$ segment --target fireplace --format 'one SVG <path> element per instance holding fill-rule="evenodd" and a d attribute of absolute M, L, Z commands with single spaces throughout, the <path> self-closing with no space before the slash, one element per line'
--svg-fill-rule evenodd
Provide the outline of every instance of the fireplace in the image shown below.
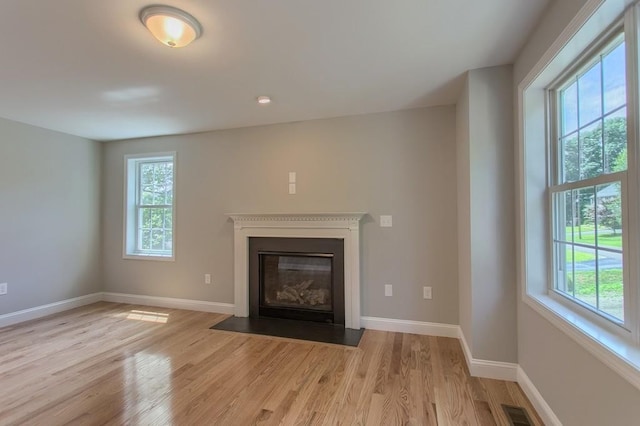
<path fill-rule="evenodd" d="M 360 221 L 366 213 L 231 213 L 227 215 L 233 220 L 234 228 L 234 314 L 237 318 L 250 316 L 249 301 L 249 240 L 255 237 L 336 239 L 342 241 L 344 253 L 344 273 L 343 277 L 344 289 L 342 296 L 344 311 L 344 327 L 351 329 L 360 329 Z M 336 293 L 334 289 L 333 306 L 337 304 Z"/>
<path fill-rule="evenodd" d="M 342 239 L 328 238 L 293 238 L 271 237 L 250 237 L 249 242 L 249 313 L 251 317 L 271 317 L 323 322 L 341 325 L 345 325 L 344 292 L 344 243 Z"/>

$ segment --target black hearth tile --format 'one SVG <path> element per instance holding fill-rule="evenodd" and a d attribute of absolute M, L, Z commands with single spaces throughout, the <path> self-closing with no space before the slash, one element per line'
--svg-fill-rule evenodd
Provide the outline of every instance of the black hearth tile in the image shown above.
<path fill-rule="evenodd" d="M 304 321 L 270 318 L 263 317 L 259 318 L 251 318 L 231 317 L 222 321 L 211 327 L 211 329 L 272 336 L 327 343 L 344 345 L 349 346 L 358 346 L 363 333 L 364 329 L 356 330 L 352 329 L 348 329 L 342 326 Z"/>

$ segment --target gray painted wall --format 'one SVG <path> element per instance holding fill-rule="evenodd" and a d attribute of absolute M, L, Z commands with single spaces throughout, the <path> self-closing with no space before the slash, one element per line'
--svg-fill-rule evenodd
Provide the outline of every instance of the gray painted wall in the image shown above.
<path fill-rule="evenodd" d="M 0 315 L 93 293 L 101 290 L 99 225 L 100 221 L 100 145 L 96 142 L 7 120 L 0 118 L 0 282 L 8 282 L 8 294 L 0 297 Z"/>
<path fill-rule="evenodd" d="M 467 81 L 459 102 L 458 123 L 458 182 L 460 252 L 460 303 L 462 328 L 474 358 L 506 362 L 517 362 L 515 251 L 513 159 L 513 99 L 512 66 L 500 66 L 469 71 L 466 77 Z M 468 170 L 460 170 L 466 163 Z"/>
<path fill-rule="evenodd" d="M 640 416 L 640 392 L 584 349 L 518 299 L 518 345 L 519 363 L 529 377 L 564 425 L 623 425 L 636 424 Z M 586 0 L 565 0 L 553 2 L 514 65 L 514 86 L 517 91 L 517 86 L 576 14 Z"/>
<path fill-rule="evenodd" d="M 456 106 L 456 147 L 457 169 L 457 195 L 458 217 L 458 271 L 459 293 L 459 319 L 461 329 L 473 354 L 472 325 L 472 312 L 471 261 L 471 184 L 470 143 L 470 120 L 469 111 L 470 97 L 468 75 L 464 76 L 463 88 Z"/>
<path fill-rule="evenodd" d="M 224 213 L 305 212 L 369 212 L 362 226 L 362 315 L 458 324 L 455 107 L 439 107 L 314 121 L 107 143 L 104 147 L 103 168 L 103 250 L 105 291 L 233 303 L 233 225 Z M 127 154 L 176 150 L 177 154 L 176 262 L 122 259 L 123 183 L 123 156 Z M 297 195 L 288 195 L 288 174 L 291 170 L 297 172 Z M 393 228 L 379 228 L 379 215 L 393 214 Z M 433 286 L 433 300 L 422 299 L 422 286 Z M 384 297 L 384 284 L 393 284 L 393 297 Z M 214 285 L 204 285 L 204 273 L 211 273 Z"/>

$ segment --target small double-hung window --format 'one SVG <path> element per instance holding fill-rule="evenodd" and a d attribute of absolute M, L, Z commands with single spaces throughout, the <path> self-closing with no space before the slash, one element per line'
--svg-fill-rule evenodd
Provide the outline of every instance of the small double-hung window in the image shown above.
<path fill-rule="evenodd" d="M 125 162 L 126 201 L 125 206 L 125 239 L 124 256 L 128 258 L 141 258 L 167 260 L 175 257 L 174 230 L 175 205 L 174 201 L 175 183 L 175 153 L 162 153 L 140 156 L 126 156 Z"/>
<path fill-rule="evenodd" d="M 627 205 L 627 91 L 625 41 L 624 34 L 621 28 L 609 35 L 581 61 L 579 67 L 567 73 L 551 92 L 551 112 L 555 125 L 551 127 L 552 141 L 550 150 L 551 178 L 550 190 L 552 210 L 551 226 L 553 266 L 552 291 L 577 306 L 624 327 L 627 322 L 628 290 L 625 256 L 627 217 L 625 210 Z"/>

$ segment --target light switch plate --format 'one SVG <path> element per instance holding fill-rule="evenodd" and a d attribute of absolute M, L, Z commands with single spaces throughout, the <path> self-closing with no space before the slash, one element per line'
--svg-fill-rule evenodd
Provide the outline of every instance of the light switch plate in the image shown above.
<path fill-rule="evenodd" d="M 296 172 L 289 172 L 289 183 L 296 183 Z"/>
<path fill-rule="evenodd" d="M 426 286 L 424 287 L 423 288 L 423 295 L 424 299 L 432 299 L 432 287 L 428 287 Z"/>
<path fill-rule="evenodd" d="M 6 295 L 8 291 L 8 283 L 0 283 L 0 295 Z"/>
<path fill-rule="evenodd" d="M 390 215 L 381 215 L 380 218 L 380 226 L 383 227 L 392 227 L 392 216 Z"/>
<path fill-rule="evenodd" d="M 204 279 L 205 277 L 205 284 L 211 284 L 211 274 L 205 274 Z"/>
<path fill-rule="evenodd" d="M 393 285 L 387 284 L 385 286 L 385 296 L 390 297 L 393 295 L 392 286 Z"/>

